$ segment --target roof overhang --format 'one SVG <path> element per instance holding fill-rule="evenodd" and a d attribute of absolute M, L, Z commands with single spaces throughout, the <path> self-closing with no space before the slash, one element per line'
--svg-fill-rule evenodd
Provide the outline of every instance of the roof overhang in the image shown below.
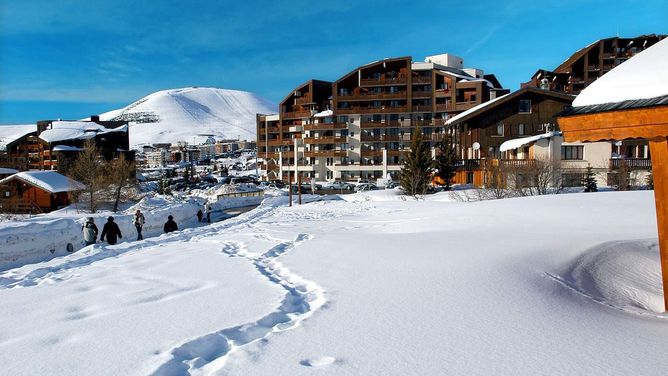
<path fill-rule="evenodd" d="M 557 122 L 564 135 L 564 139 L 568 142 L 581 141 L 589 141 L 620 140 L 636 138 L 652 139 L 668 137 L 668 106 L 651 107 L 578 114 L 557 117 Z"/>

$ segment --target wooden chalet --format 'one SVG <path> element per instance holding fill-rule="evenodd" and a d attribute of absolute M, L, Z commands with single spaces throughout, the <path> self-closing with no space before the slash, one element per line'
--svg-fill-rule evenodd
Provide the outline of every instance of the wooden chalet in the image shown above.
<path fill-rule="evenodd" d="M 0 180 L 0 211 L 14 213 L 43 213 L 53 211 L 71 204 L 69 194 L 86 188 L 83 184 L 58 173 L 55 171 L 29 171 L 27 172 L 18 172 Z"/>
<path fill-rule="evenodd" d="M 567 141 L 587 141 L 644 139 L 649 140 L 654 186 L 654 190 L 665 307 L 668 310 L 668 240 L 668 77 L 665 64 L 668 59 L 668 40 L 662 40 L 650 48 L 614 69 L 582 92 L 575 100 L 572 107 L 558 117 L 558 122 Z"/>
<path fill-rule="evenodd" d="M 99 117 L 93 116 L 91 121 L 72 121 L 50 120 L 37 122 L 35 131 L 26 134 L 6 144 L 6 154 L 5 167 L 13 168 L 21 171 L 38 170 L 55 170 L 65 174 L 71 164 L 82 149 L 86 140 L 94 140 L 102 155 L 106 160 L 110 160 L 123 153 L 127 160 L 134 161 L 134 151 L 129 150 L 128 122 L 124 121 L 100 121 Z"/>
<path fill-rule="evenodd" d="M 534 164 L 538 153 L 535 143 L 527 143 L 507 151 L 502 151 L 502 146 L 506 141 L 534 136 L 552 135 L 556 129 L 556 116 L 572 103 L 574 96 L 562 93 L 530 87 L 526 87 L 519 90 L 481 104 L 445 121 L 445 126 L 461 162 L 454 180 L 455 184 L 472 184 L 480 187 L 485 184 L 485 171 L 490 163 L 500 163 L 516 167 L 529 167 Z"/>

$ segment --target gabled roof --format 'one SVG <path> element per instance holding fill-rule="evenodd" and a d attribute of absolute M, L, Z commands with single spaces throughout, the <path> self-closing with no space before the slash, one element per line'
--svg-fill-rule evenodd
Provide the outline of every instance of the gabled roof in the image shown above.
<path fill-rule="evenodd" d="M 60 141 L 80 139 L 90 139 L 99 134 L 104 134 L 114 132 L 127 132 L 127 124 L 116 128 L 108 128 L 95 122 L 83 121 L 53 121 L 50 129 L 45 130 L 39 134 L 39 138 L 49 143 L 52 143 Z"/>
<path fill-rule="evenodd" d="M 13 180 L 19 180 L 39 188 L 50 193 L 69 192 L 81 190 L 85 189 L 85 185 L 79 182 L 62 175 L 55 171 L 28 171 L 14 174 L 4 179 L 0 180 L 1 185 Z"/>
<path fill-rule="evenodd" d="M 332 84 L 337 84 L 339 83 L 353 74 L 358 73 L 356 72 L 360 70 L 380 63 L 397 61 L 404 60 L 412 61 L 412 57 L 410 56 L 402 56 L 404 57 L 388 58 L 382 60 L 374 61 L 358 67 L 345 74 L 338 79 Z"/>
<path fill-rule="evenodd" d="M 491 100 L 483 103 L 465 111 L 449 119 L 445 123 L 445 125 L 453 125 L 467 120 L 496 107 L 517 97 L 527 92 L 530 92 L 555 98 L 571 101 L 575 96 L 558 92 L 531 87 L 525 87 L 516 91 Z"/>

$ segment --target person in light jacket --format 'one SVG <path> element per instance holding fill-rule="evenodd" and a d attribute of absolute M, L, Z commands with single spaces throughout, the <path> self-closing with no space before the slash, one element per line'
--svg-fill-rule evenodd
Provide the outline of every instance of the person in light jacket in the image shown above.
<path fill-rule="evenodd" d="M 96 243 L 98 233 L 98 229 L 94 222 L 94 217 L 88 217 L 86 222 L 82 227 L 83 236 L 86 246 Z"/>
<path fill-rule="evenodd" d="M 142 229 L 145 222 L 145 218 L 143 214 L 140 210 L 137 210 L 134 217 L 133 222 L 134 225 L 137 231 L 137 240 L 143 240 Z"/>

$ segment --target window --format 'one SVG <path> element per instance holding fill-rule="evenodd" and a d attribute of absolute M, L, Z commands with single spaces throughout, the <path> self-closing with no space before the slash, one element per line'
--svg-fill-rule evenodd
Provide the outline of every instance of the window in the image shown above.
<path fill-rule="evenodd" d="M 340 123 L 347 123 L 349 120 L 348 116 L 339 116 L 338 121 Z"/>
<path fill-rule="evenodd" d="M 583 156 L 584 146 L 562 146 L 561 149 L 561 159 L 564 160 L 584 160 Z"/>
<path fill-rule="evenodd" d="M 495 133 L 494 132 L 493 136 L 504 136 L 504 124 L 502 123 L 498 123 L 496 126 Z"/>
<path fill-rule="evenodd" d="M 380 108 L 381 106 L 381 102 L 379 101 L 373 101 L 373 107 L 376 108 Z"/>
<path fill-rule="evenodd" d="M 375 72 L 377 73 L 373 73 L 373 79 L 378 80 L 382 79 L 381 78 L 381 73 L 379 72 Z"/>
<path fill-rule="evenodd" d="M 348 89 L 346 88 L 340 88 L 340 95 L 347 95 L 348 93 Z"/>
<path fill-rule="evenodd" d="M 522 113 L 531 113 L 531 100 L 519 100 L 519 112 Z"/>
<path fill-rule="evenodd" d="M 518 127 L 518 135 L 524 135 L 525 133 L 525 124 L 519 124 Z"/>

